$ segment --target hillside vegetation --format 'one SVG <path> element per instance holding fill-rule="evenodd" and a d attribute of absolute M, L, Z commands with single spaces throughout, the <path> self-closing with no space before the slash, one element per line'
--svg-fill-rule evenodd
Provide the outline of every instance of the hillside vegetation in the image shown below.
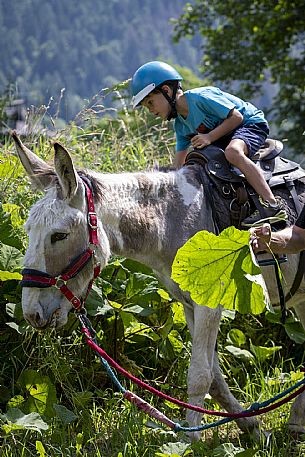
<path fill-rule="evenodd" d="M 90 457 L 233 457 L 238 455 L 248 457 L 302 457 L 305 450 L 303 441 L 296 443 L 286 431 L 285 424 L 289 414 L 289 404 L 261 417 L 263 426 L 272 433 L 268 441 L 254 444 L 248 436 L 242 435 L 234 422 L 205 432 L 202 441 L 191 444 L 183 433 L 175 433 L 154 422 L 122 398 L 116 390 L 98 360 L 86 345 L 82 338 L 79 324 L 72 312 L 65 328 L 59 331 L 39 332 L 33 330 L 24 320 L 21 308 L 20 272 L 27 241 L 23 228 L 30 207 L 40 195 L 32 190 L 15 154 L 12 142 L 8 137 L 2 147 L 0 158 L 0 281 L 0 457 L 71 457 L 83 456 Z M 138 263 L 124 258 L 113 258 L 95 283 L 86 305 L 99 344 L 127 370 L 167 394 L 187 401 L 186 381 L 191 348 L 191 340 L 181 304 L 172 299 L 150 270 Z M 224 314 L 217 343 L 221 366 L 232 391 L 244 406 L 270 398 L 303 377 L 298 368 L 303 361 L 305 335 L 296 317 L 291 312 L 284 326 L 280 321 L 280 313 L 265 313 L 257 316 L 241 315 L 232 311 Z M 86 111 L 81 125 L 70 123 L 64 131 L 57 132 L 57 138 L 68 147 L 77 166 L 108 172 L 140 170 L 153 165 L 156 159 L 162 164 L 170 162 L 174 135 L 148 114 L 128 113 L 121 109 L 112 119 L 98 118 Z M 163 402 L 133 386 L 120 375 L 120 381 L 175 421 L 183 421 L 186 413 L 168 402 Z M 24 139 L 25 144 L 48 161 L 53 155 L 52 142 L 46 137 L 34 135 Z M 219 408 L 212 399 L 206 398 L 207 409 Z M 207 422 L 213 422 L 213 417 L 206 417 Z"/>
<path fill-rule="evenodd" d="M 59 98 L 61 89 L 65 88 L 64 99 L 60 116 L 69 120 L 83 105 L 82 101 L 91 97 L 102 89 L 130 78 L 137 67 L 149 60 L 162 59 L 195 69 L 200 57 L 200 46 L 197 40 L 183 40 L 177 45 L 172 42 L 169 19 L 182 13 L 184 0 L 168 0 L 165 5 L 163 0 L 87 0 L 83 2 L 55 0 L 51 1 L 31 0 L 14 1 L 0 0 L 0 53 L 2 57 L 0 72 L 0 93 L 4 91 L 10 83 L 17 86 L 22 95 L 26 96 L 28 102 L 36 104 L 47 103 L 50 97 Z"/>

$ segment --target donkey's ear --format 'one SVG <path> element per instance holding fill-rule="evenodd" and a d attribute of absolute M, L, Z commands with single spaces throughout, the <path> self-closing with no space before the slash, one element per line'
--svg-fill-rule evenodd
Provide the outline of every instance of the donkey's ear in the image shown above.
<path fill-rule="evenodd" d="M 61 144 L 55 142 L 54 147 L 55 151 L 55 155 L 54 160 L 56 173 L 58 177 L 61 188 L 62 194 L 62 198 L 70 201 L 76 195 L 78 188 L 79 179 L 74 167 L 72 160 L 68 152 Z"/>
<path fill-rule="evenodd" d="M 44 161 L 31 151 L 23 144 L 18 136 L 14 130 L 11 135 L 15 142 L 16 150 L 20 160 L 25 170 L 30 178 L 32 182 L 38 189 L 43 190 L 51 185 L 51 184 L 54 179 L 54 170 Z"/>

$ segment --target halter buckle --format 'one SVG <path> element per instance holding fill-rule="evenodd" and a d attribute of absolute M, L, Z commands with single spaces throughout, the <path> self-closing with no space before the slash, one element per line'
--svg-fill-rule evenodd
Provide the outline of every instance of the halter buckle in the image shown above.
<path fill-rule="evenodd" d="M 93 230 L 97 230 L 98 226 L 98 220 L 96 212 L 88 212 L 87 219 L 88 219 L 88 223 L 89 227 Z"/>
<path fill-rule="evenodd" d="M 67 281 L 66 281 L 60 277 L 56 277 L 55 279 L 56 279 L 55 287 L 58 289 L 60 289 L 67 284 Z"/>

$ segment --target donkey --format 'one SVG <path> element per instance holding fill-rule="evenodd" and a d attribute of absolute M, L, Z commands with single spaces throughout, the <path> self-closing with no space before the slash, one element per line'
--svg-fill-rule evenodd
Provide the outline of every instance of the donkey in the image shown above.
<path fill-rule="evenodd" d="M 209 393 L 228 412 L 238 412 L 243 409 L 230 391 L 221 373 L 215 349 L 222 308 L 212 309 L 197 305 L 171 278 L 171 266 L 177 250 L 192 236 L 200 230 L 215 231 L 211 208 L 207 201 L 207 186 L 199 180 L 198 166 L 194 165 L 173 171 L 165 172 L 158 171 L 112 174 L 103 174 L 92 171 L 85 171 L 85 179 L 90 182 L 94 190 L 94 203 L 98 219 L 98 233 L 99 245 L 95 247 L 95 255 L 91 257 L 79 273 L 68 281 L 69 288 L 75 296 L 84 297 L 97 262 L 104 268 L 111 252 L 134 259 L 152 268 L 169 292 L 184 305 L 186 319 L 192 339 L 192 351 L 188 375 L 188 395 L 190 403 L 201 407 L 205 395 Z M 62 145 L 55 143 L 54 169 L 22 144 L 17 135 L 13 134 L 18 155 L 25 170 L 36 187 L 46 193 L 31 209 L 25 227 L 30 241 L 24 259 L 25 269 L 42 271 L 53 277 L 60 274 L 74 259 L 88 249 L 89 239 L 87 216 L 87 204 L 83 179 L 75 169 L 70 155 Z M 25 319 L 36 329 L 58 328 L 66 324 L 71 304 L 58 288 L 23 287 L 22 306 Z M 305 395 L 300 395 L 292 406 L 288 425 L 293 432 L 305 432 Z M 289 255 L 289 261 L 283 265 L 283 273 L 289 290 L 294 279 L 299 255 Z M 276 282 L 272 267 L 265 267 L 264 274 L 271 301 L 277 303 L 278 295 Z M 301 322 L 305 325 L 305 309 L 302 298 L 305 286 L 303 282 L 291 302 Z M 242 430 L 259 435 L 258 421 L 253 418 L 244 418 L 237 421 Z M 187 411 L 188 425 L 195 426 L 200 424 L 203 415 L 194 411 Z M 198 440 L 201 434 L 196 432 L 193 438 Z"/>

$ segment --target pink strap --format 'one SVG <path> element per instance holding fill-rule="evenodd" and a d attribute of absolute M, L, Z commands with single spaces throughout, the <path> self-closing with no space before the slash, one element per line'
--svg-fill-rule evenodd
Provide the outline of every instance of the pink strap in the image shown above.
<path fill-rule="evenodd" d="M 87 220 L 89 231 L 89 240 L 90 244 L 98 245 L 98 237 L 97 233 L 98 223 L 98 219 L 95 210 L 94 202 L 92 192 L 90 188 L 87 183 L 83 180 L 84 185 L 86 190 L 87 202 L 88 209 Z"/>
<path fill-rule="evenodd" d="M 168 426 L 173 429 L 175 428 L 176 424 L 166 416 L 148 403 L 133 393 L 127 390 L 124 394 L 124 397 L 130 401 L 132 403 L 133 403 L 140 409 L 150 416 L 159 421 L 166 424 Z"/>

